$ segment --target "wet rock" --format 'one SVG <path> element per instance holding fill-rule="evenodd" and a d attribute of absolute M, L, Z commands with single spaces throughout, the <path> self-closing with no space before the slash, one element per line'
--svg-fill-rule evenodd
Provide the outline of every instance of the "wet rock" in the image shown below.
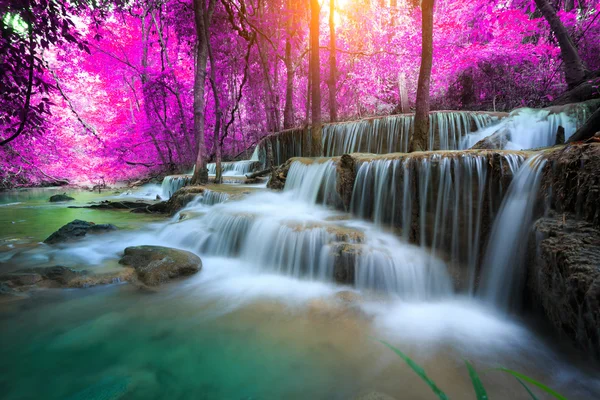
<path fill-rule="evenodd" d="M 346 154 L 341 156 L 340 160 L 336 166 L 337 177 L 336 182 L 336 189 L 342 201 L 345 210 L 349 211 L 356 175 L 355 160 L 349 155 Z"/>
<path fill-rule="evenodd" d="M 12 288 L 16 287 L 31 286 L 36 284 L 44 279 L 40 274 L 28 272 L 19 272 L 19 271 L 0 276 L 0 281 L 4 281 L 6 285 Z"/>
<path fill-rule="evenodd" d="M 130 268 L 123 268 L 112 271 L 100 273 L 81 274 L 67 282 L 66 287 L 73 288 L 88 288 L 100 285 L 105 285 L 122 283 L 127 282 L 136 282 L 136 275 L 134 270 Z"/>
<path fill-rule="evenodd" d="M 140 281 L 149 286 L 156 286 L 173 279 L 188 276 L 197 273 L 202 267 L 201 259 L 197 256 L 187 251 L 164 247 L 156 246 L 138 246 L 125 248 L 124 254 L 119 263 L 133 267 Z"/>
<path fill-rule="evenodd" d="M 91 209 L 114 210 L 129 210 L 144 209 L 153 206 L 153 204 L 145 202 L 139 201 L 110 201 L 106 200 L 99 203 L 86 206 L 71 206 L 68 208 L 87 208 Z"/>
<path fill-rule="evenodd" d="M 71 201 L 75 200 L 75 199 L 63 193 L 64 194 L 59 194 L 51 196 L 49 200 L 49 202 L 62 202 Z"/>
<path fill-rule="evenodd" d="M 511 139 L 510 131 L 506 128 L 499 128 L 496 132 L 489 136 L 481 140 L 471 147 L 471 149 L 482 149 L 493 150 L 504 149 L 506 145 Z"/>
<path fill-rule="evenodd" d="M 80 276 L 85 275 L 85 272 L 72 269 L 67 267 L 61 266 L 52 266 L 54 267 L 34 268 L 23 270 L 24 271 L 38 274 L 44 279 L 51 280 L 56 282 L 61 285 L 66 285 L 72 280 Z"/>
<path fill-rule="evenodd" d="M 65 242 L 84 237 L 87 233 L 103 233 L 117 230 L 117 227 L 111 224 L 97 224 L 90 222 L 79 220 L 75 220 L 60 228 L 60 229 L 49 236 L 44 242 L 47 244 L 53 244 Z"/>
<path fill-rule="evenodd" d="M 334 280 L 339 283 L 344 284 L 353 285 L 355 282 L 355 275 L 356 261 L 362 250 L 362 246 L 357 244 L 341 243 L 334 243 L 330 248 L 330 255 L 333 259 L 333 268 Z"/>
<path fill-rule="evenodd" d="M 596 359 L 600 359 L 600 228 L 592 223 L 575 219 L 573 214 L 554 213 L 535 222 L 529 252 L 530 258 L 527 285 L 529 289 L 528 295 L 534 308 L 540 309 L 561 336 L 566 337 L 577 346 Z"/>
<path fill-rule="evenodd" d="M 198 196 L 202 195 L 207 189 L 203 186 L 185 186 L 174 193 L 168 201 L 164 203 L 164 212 L 173 215 L 182 209 L 188 204 L 192 201 Z"/>
<path fill-rule="evenodd" d="M 545 156 L 548 161 L 544 168 L 540 191 L 546 198 L 548 205 L 559 213 L 572 213 L 578 218 L 600 227 L 600 143 L 593 144 L 574 144 L 552 150 Z"/>

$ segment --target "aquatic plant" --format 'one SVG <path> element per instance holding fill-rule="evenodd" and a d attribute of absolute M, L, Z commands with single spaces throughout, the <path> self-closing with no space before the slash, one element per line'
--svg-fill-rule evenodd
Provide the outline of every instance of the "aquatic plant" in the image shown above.
<path fill-rule="evenodd" d="M 377 340 L 390 349 L 406 362 L 409 367 L 428 385 L 440 400 L 448 400 L 449 398 L 435 383 L 425 372 L 423 368 L 399 349 L 384 341 Z M 533 400 L 538 399 L 525 382 L 535 386 L 546 393 L 559 400 L 568 400 L 564 396 L 540 382 L 523 374 L 507 368 L 501 367 L 493 369 L 504 372 L 514 376 L 517 381 L 525 388 Z M 469 360 L 464 360 L 476 395 L 477 400 L 488 400 L 488 395 L 473 365 Z"/>

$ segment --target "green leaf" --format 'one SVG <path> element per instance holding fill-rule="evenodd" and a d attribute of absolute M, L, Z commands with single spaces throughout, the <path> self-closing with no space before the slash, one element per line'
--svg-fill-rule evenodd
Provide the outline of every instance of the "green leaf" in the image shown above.
<path fill-rule="evenodd" d="M 516 377 L 514 378 L 526 389 L 530 396 L 531 396 L 532 400 L 538 400 L 537 398 L 525 383 L 520 379 Z"/>
<path fill-rule="evenodd" d="M 471 380 L 478 400 L 488 400 L 488 396 L 486 391 L 475 369 L 471 363 L 467 360 L 464 361 L 468 369 Z"/>
<path fill-rule="evenodd" d="M 390 344 L 381 340 L 377 340 L 381 343 L 388 347 L 404 360 L 413 371 L 424 381 L 425 381 L 432 390 L 438 397 L 441 400 L 448 400 L 448 398 L 444 392 L 439 389 L 436 385 L 426 374 L 422 367 L 420 366 L 401 351 Z"/>
<path fill-rule="evenodd" d="M 534 385 L 555 398 L 561 400 L 567 400 L 566 398 L 552 389 L 541 383 L 525 375 L 515 371 L 505 368 L 498 368 L 496 369 L 510 374 L 517 378 Z"/>

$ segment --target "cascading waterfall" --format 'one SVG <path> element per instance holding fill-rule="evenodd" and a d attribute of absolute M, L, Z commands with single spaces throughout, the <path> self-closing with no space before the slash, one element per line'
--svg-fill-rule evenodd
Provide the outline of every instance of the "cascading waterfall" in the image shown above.
<path fill-rule="evenodd" d="M 496 122 L 497 118 L 485 113 L 465 112 L 445 111 L 443 112 L 434 112 L 429 114 L 429 150 L 455 150 L 460 149 L 462 138 L 472 132 L 477 131 Z"/>
<path fill-rule="evenodd" d="M 166 199 L 170 198 L 175 192 L 185 186 L 189 185 L 191 183 L 192 175 L 174 175 L 172 176 L 167 176 L 163 179 L 161 187 L 162 193 L 162 197 Z"/>
<path fill-rule="evenodd" d="M 189 203 L 188 207 L 192 208 L 198 205 L 209 205 L 209 206 L 221 203 L 226 201 L 229 199 L 229 195 L 226 193 L 210 190 L 205 190 L 203 193 L 195 197 L 193 201 Z"/>
<path fill-rule="evenodd" d="M 508 309 L 512 306 L 519 304 L 520 297 L 519 295 L 525 273 L 523 266 L 528 243 L 528 236 L 530 232 L 544 165 L 546 161 L 542 155 L 536 155 L 522 165 L 510 186 L 504 199 L 499 213 L 495 221 L 485 254 L 480 293 L 483 298 L 503 309 Z"/>
<path fill-rule="evenodd" d="M 406 114 L 360 120 L 356 121 L 324 125 L 322 134 L 323 148 L 323 155 L 329 157 L 337 156 L 350 153 L 369 153 L 380 154 L 400 152 L 404 153 L 408 151 L 409 139 L 414 129 L 414 115 Z M 430 113 L 429 150 L 455 150 L 460 148 L 461 137 L 494 123 L 498 118 L 485 113 L 440 111 Z"/>
<path fill-rule="evenodd" d="M 244 160 L 240 161 L 230 162 L 225 162 L 221 163 L 223 176 L 241 176 L 257 171 L 260 167 L 260 162 L 253 160 Z M 216 175 L 216 163 L 208 163 L 207 167 L 209 175 Z"/>
<path fill-rule="evenodd" d="M 490 223 L 495 209 L 493 200 L 502 197 L 502 188 L 499 181 L 493 181 L 488 167 L 490 155 L 471 153 L 433 153 L 426 155 L 407 155 L 394 159 L 378 159 L 362 162 L 358 169 L 351 201 L 351 211 L 360 217 L 374 220 L 376 224 L 383 224 L 395 227 L 401 227 L 404 240 L 420 243 L 423 248 L 429 248 L 434 256 L 445 254 L 451 261 L 468 265 L 468 289 L 473 292 L 476 270 L 480 257 L 481 240 L 484 224 Z M 506 153 L 499 157 L 499 168 L 503 173 L 512 174 L 524 159 L 523 155 Z"/>
<path fill-rule="evenodd" d="M 312 204 L 320 203 L 334 205 L 339 204 L 340 200 L 336 190 L 336 164 L 331 160 L 312 160 L 304 159 L 303 161 L 295 160 L 291 165 L 287 176 L 284 191 L 294 191 L 296 196 L 302 200 Z"/>
<path fill-rule="evenodd" d="M 359 251 L 350 254 L 350 267 L 355 273 L 354 286 L 361 289 L 372 289 L 396 295 L 408 300 L 421 300 L 449 295 L 452 291 L 452 285 L 444 263 L 429 254 L 423 249 L 409 244 L 369 223 L 353 220 L 338 219 L 341 213 L 314 203 L 327 203 L 327 193 L 335 193 L 336 167 L 333 160 L 297 160 L 292 163 L 283 193 L 258 193 L 250 195 L 239 201 L 216 204 L 208 209 L 200 205 L 202 198 L 187 206 L 186 211 L 193 211 L 196 206 L 204 214 L 167 225 L 159 235 L 159 240 L 172 242 L 174 238 L 178 238 L 175 245 L 192 249 L 209 256 L 238 258 L 259 272 L 275 273 L 309 280 L 331 282 L 335 280 L 334 271 L 340 265 L 332 249 L 356 246 Z"/>
<path fill-rule="evenodd" d="M 414 124 L 414 119 L 412 115 L 397 115 L 392 116 L 332 124 L 325 124 L 322 129 L 323 154 L 328 157 L 337 156 L 349 153 L 373 153 L 377 154 L 399 152 L 406 152 L 408 148 L 408 143 Z"/>
<path fill-rule="evenodd" d="M 469 149 L 480 141 L 493 135 L 501 137 L 502 144 L 499 148 L 510 150 L 530 149 L 553 146 L 557 143 L 557 132 L 560 125 L 564 128 L 564 139 L 567 140 L 589 117 L 590 113 L 587 105 L 584 103 L 556 113 L 551 109 L 537 109 L 523 108 L 512 111 L 507 118 L 503 119 L 499 124 L 484 128 L 461 138 L 459 149 Z"/>

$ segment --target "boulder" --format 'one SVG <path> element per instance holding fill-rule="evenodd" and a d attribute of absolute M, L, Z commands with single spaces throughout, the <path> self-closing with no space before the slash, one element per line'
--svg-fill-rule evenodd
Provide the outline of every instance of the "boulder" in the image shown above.
<path fill-rule="evenodd" d="M 51 280 L 56 282 L 61 285 L 66 285 L 72 280 L 78 277 L 86 274 L 86 272 L 72 269 L 67 267 L 61 266 L 54 266 L 50 267 L 33 268 L 24 270 L 22 271 L 26 272 L 38 274 L 44 279 L 47 280 Z"/>
<path fill-rule="evenodd" d="M 75 200 L 75 199 L 63 193 L 64 194 L 59 194 L 51 196 L 49 200 L 49 202 L 62 202 L 71 201 Z"/>
<path fill-rule="evenodd" d="M 135 269 L 138 279 L 143 283 L 149 286 L 156 286 L 176 278 L 188 276 L 197 273 L 202 267 L 202 263 L 200 258 L 192 253 L 187 251 L 165 247 L 157 246 L 136 246 L 126 248 L 124 254 L 119 263 L 133 267 Z"/>
<path fill-rule="evenodd" d="M 36 284 L 44 279 L 40 274 L 28 272 L 17 271 L 12 273 L 7 274 L 0 276 L 0 281 L 4 281 L 8 286 L 13 288 L 16 287 L 31 286 Z"/>
<path fill-rule="evenodd" d="M 198 196 L 202 195 L 206 190 L 206 188 L 202 186 L 185 186 L 175 192 L 168 201 L 164 203 L 164 212 L 173 215 L 182 209 L 188 204 L 192 201 Z"/>
<path fill-rule="evenodd" d="M 550 213 L 550 215 L 539 219 L 534 225 L 533 236 L 530 242 L 527 285 L 529 298 L 534 308 L 541 310 L 560 335 L 567 338 L 578 347 L 596 359 L 600 359 L 600 228 L 592 223 L 575 219 L 573 214 Z"/>
<path fill-rule="evenodd" d="M 97 224 L 90 222 L 79 220 L 75 220 L 63 226 L 57 231 L 50 235 L 44 242 L 47 244 L 53 244 L 65 242 L 84 237 L 87 233 L 103 233 L 117 230 L 117 227 L 111 224 Z"/>
<path fill-rule="evenodd" d="M 66 287 L 73 280 L 79 277 L 86 275 L 86 271 L 78 271 L 62 266 L 55 266 L 51 267 L 41 267 L 24 269 L 9 273 L 0 276 L 0 280 L 10 287 L 25 290 L 32 287 Z"/>

